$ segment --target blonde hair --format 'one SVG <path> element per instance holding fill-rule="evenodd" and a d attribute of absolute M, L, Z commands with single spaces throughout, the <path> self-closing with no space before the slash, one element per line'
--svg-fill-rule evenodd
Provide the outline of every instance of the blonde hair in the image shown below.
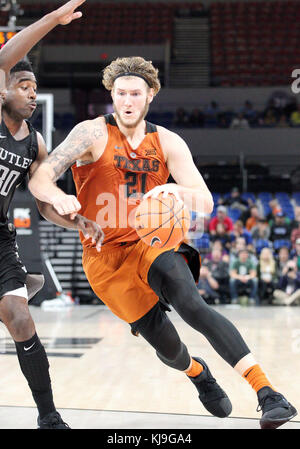
<path fill-rule="evenodd" d="M 161 87 L 160 82 L 158 76 L 158 70 L 153 66 L 152 61 L 147 61 L 141 57 L 125 57 L 123 58 L 118 58 L 115 60 L 103 70 L 103 78 L 102 82 L 105 88 L 111 91 L 113 88 L 114 82 L 117 77 L 123 74 L 130 73 L 135 73 L 145 79 L 147 83 L 153 90 L 155 95 L 158 93 Z"/>
<path fill-rule="evenodd" d="M 261 272 L 264 272 L 269 266 L 271 269 L 271 273 L 274 274 L 275 274 L 276 268 L 276 263 L 271 249 L 266 247 L 264 247 L 261 252 L 260 255 L 259 261 L 260 263 Z M 264 257 L 267 253 L 269 256 L 269 258 L 265 259 Z"/>

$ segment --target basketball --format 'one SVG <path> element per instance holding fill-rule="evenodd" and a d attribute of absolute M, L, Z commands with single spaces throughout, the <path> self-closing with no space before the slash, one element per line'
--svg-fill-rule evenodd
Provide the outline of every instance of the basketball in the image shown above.
<path fill-rule="evenodd" d="M 162 192 L 155 198 L 148 198 L 142 201 L 136 210 L 135 217 L 135 228 L 138 235 L 147 245 L 159 248 L 173 248 L 182 242 L 190 226 L 190 216 L 187 208 L 184 203 L 177 200 L 174 195 L 170 194 L 164 199 Z"/>

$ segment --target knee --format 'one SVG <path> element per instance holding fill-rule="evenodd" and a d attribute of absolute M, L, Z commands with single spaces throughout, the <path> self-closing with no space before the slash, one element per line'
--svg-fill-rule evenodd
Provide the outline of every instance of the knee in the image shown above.
<path fill-rule="evenodd" d="M 257 278 L 253 278 L 249 280 L 249 285 L 252 286 L 257 286 L 258 284 L 258 280 Z"/>
<path fill-rule="evenodd" d="M 183 351 L 183 344 L 180 339 L 175 337 L 171 341 L 167 342 L 166 340 L 164 347 L 165 348 L 160 348 L 161 350 L 156 353 L 159 354 L 171 362 L 175 362 L 181 355 Z"/>
<path fill-rule="evenodd" d="M 28 329 L 31 327 L 31 323 L 32 321 L 30 316 L 29 313 L 25 313 L 24 311 L 21 311 L 14 314 L 9 324 L 10 329 L 16 334 L 23 335 L 27 334 Z"/>
<path fill-rule="evenodd" d="M 4 324 L 7 328 L 11 335 L 14 340 L 24 341 L 31 338 L 34 327 L 33 323 L 28 307 L 15 305 L 14 309 L 10 307 L 5 307 L 5 306 L 1 308 L 1 318 Z"/>

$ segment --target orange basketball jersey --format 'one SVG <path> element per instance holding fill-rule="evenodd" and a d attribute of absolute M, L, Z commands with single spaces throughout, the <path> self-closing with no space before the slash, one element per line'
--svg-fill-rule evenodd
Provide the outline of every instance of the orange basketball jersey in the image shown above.
<path fill-rule="evenodd" d="M 91 220 L 96 221 L 102 228 L 105 235 L 103 247 L 118 246 L 124 242 L 135 241 L 139 239 L 133 226 L 135 209 L 141 200 L 142 195 L 156 186 L 166 183 L 169 175 L 160 143 L 156 126 L 146 121 L 146 135 L 138 148 L 132 149 L 126 138 L 120 131 L 112 114 L 107 114 L 105 118 L 108 134 L 108 140 L 103 154 L 96 162 L 81 166 L 73 165 L 72 170 L 78 199 L 82 207 L 79 213 Z M 94 246 L 90 239 L 85 239 L 81 232 L 80 237 L 84 247 Z"/>

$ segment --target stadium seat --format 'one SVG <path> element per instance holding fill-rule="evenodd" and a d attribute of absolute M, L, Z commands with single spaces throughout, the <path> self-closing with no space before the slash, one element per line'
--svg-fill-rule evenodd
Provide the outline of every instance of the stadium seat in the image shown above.
<path fill-rule="evenodd" d="M 233 222 L 237 221 L 240 217 L 241 213 L 241 211 L 237 209 L 233 209 L 229 208 L 227 212 L 228 217 L 231 218 Z"/>
<path fill-rule="evenodd" d="M 201 252 L 208 252 L 208 251 L 210 248 L 210 239 L 208 234 L 203 234 L 203 236 L 194 240 L 193 245 Z"/>
<path fill-rule="evenodd" d="M 287 76 L 283 73 L 291 73 L 287 66 L 295 64 L 295 57 L 300 36 L 300 30 L 296 24 L 300 14 L 298 2 L 294 1 L 290 3 L 284 0 L 270 3 L 266 1 L 256 2 L 234 2 L 231 6 L 217 7 L 211 4 L 211 47 L 213 53 L 216 47 L 217 38 L 221 36 L 221 42 L 217 45 L 223 56 L 229 55 L 237 61 L 241 62 L 245 59 L 248 63 L 249 71 L 245 77 L 242 69 L 237 67 L 239 79 L 232 78 L 224 67 L 224 76 L 229 75 L 228 79 L 214 79 L 215 85 L 242 86 L 251 85 L 262 86 L 290 84 Z M 212 61 L 212 73 L 215 73 L 214 61 Z M 256 69 L 252 67 L 252 63 L 260 65 Z M 263 49 L 260 42 L 264 42 Z"/>
<path fill-rule="evenodd" d="M 275 251 L 277 251 L 281 248 L 284 247 L 291 248 L 291 241 L 287 240 L 286 240 L 278 239 L 280 240 L 275 240 L 273 243 L 273 247 Z"/>
<path fill-rule="evenodd" d="M 84 21 L 77 21 L 73 23 L 67 28 L 63 27 L 58 33 L 51 33 L 45 39 L 48 45 L 55 45 L 63 43 L 72 45 L 74 42 L 75 29 L 80 37 L 80 41 L 82 45 L 95 45 L 101 43 L 119 44 L 134 43 L 157 44 L 165 42 L 172 34 L 173 19 L 178 8 L 178 3 L 168 3 L 164 2 L 148 3 L 139 3 L 121 2 L 114 4 L 114 9 L 104 3 L 95 7 L 92 3 L 84 5 L 83 10 L 85 16 L 89 18 L 89 24 Z M 36 5 L 33 1 L 32 4 L 26 4 L 26 9 L 42 10 L 46 12 L 52 11 L 55 7 L 53 3 L 43 4 L 36 9 Z M 204 8 L 201 2 L 181 3 L 179 7 L 197 11 L 201 11 Z M 94 25 L 91 32 L 87 31 Z M 1 15 L 0 23 L 3 20 Z M 98 28 L 101 23 L 101 30 Z"/>
<path fill-rule="evenodd" d="M 262 249 L 266 247 L 268 248 L 272 248 L 272 243 L 268 240 L 262 239 L 258 239 L 255 244 L 255 248 L 258 255 L 259 255 Z"/>

